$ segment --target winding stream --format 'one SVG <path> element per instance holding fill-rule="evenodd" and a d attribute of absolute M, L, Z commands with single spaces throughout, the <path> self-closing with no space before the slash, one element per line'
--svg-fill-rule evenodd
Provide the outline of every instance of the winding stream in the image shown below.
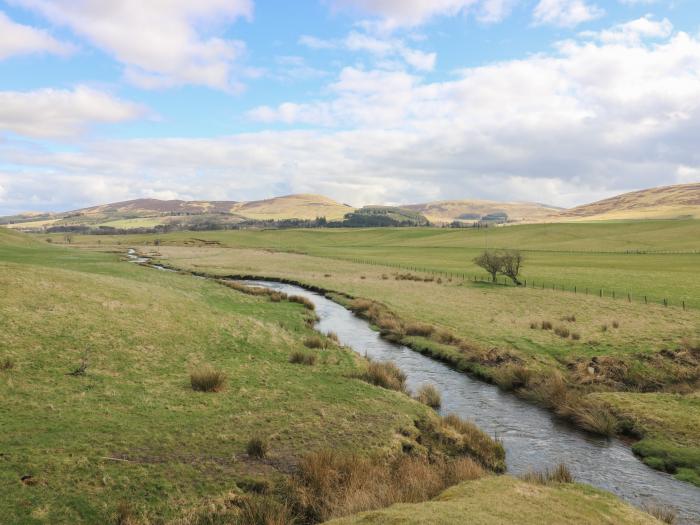
<path fill-rule="evenodd" d="M 369 325 L 342 306 L 317 293 L 292 285 L 269 281 L 244 281 L 248 285 L 265 287 L 289 294 L 307 297 L 315 304 L 319 320 L 314 328 L 323 333 L 335 332 L 342 344 L 359 353 L 380 361 L 393 361 L 407 374 L 407 386 L 414 392 L 423 383 L 431 383 L 440 391 L 442 398 L 441 414 L 453 413 L 474 422 L 485 431 L 502 439 L 505 447 L 508 471 L 515 475 L 565 463 L 578 481 L 604 489 L 637 506 L 654 503 L 674 508 L 678 514 L 678 524 L 700 524 L 700 488 L 677 480 L 670 475 L 649 468 L 634 456 L 629 446 L 619 440 L 602 438 L 585 433 L 555 418 L 548 412 L 500 390 L 494 386 L 466 375 L 404 346 L 385 341 Z M 134 262 L 149 262 L 147 258 L 140 257 L 130 249 L 129 258 Z"/>
<path fill-rule="evenodd" d="M 700 488 L 680 481 L 667 474 L 649 468 L 633 455 L 629 446 L 616 439 L 606 439 L 587 434 L 551 416 L 548 412 L 501 391 L 497 387 L 475 379 L 448 366 L 403 346 L 384 341 L 369 325 L 342 306 L 318 294 L 296 286 L 274 282 L 246 281 L 246 284 L 265 287 L 289 294 L 307 297 L 315 304 L 319 319 L 315 329 L 323 333 L 336 332 L 341 343 L 378 361 L 394 361 L 407 375 L 407 386 L 414 392 L 422 383 L 431 383 L 437 387 L 442 397 L 441 414 L 453 413 L 473 421 L 485 431 L 502 439 L 505 447 L 508 471 L 513 474 L 550 467 L 562 462 L 567 464 L 577 480 L 609 491 L 637 506 L 653 503 L 676 508 L 680 523 L 700 524 Z"/>

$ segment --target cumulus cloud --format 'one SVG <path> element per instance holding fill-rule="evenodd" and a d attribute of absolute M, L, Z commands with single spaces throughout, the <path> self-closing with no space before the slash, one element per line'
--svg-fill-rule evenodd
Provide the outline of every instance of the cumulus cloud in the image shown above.
<path fill-rule="evenodd" d="M 587 3 L 587 0 L 540 0 L 533 12 L 533 21 L 539 25 L 553 25 L 563 27 L 574 27 L 582 23 L 590 21 L 601 17 L 605 14 L 604 10 L 594 4 Z"/>
<path fill-rule="evenodd" d="M 226 23 L 241 17 L 251 18 L 253 9 L 252 0 L 163 0 L 106 2 L 101 0 L 11 0 L 16 4 L 35 10 L 53 23 L 70 27 L 74 32 L 113 56 L 125 66 L 125 78 L 143 88 L 156 88 L 182 84 L 197 84 L 225 90 L 237 89 L 240 81 L 235 76 L 235 63 L 245 51 L 244 42 L 216 36 Z"/>
<path fill-rule="evenodd" d="M 46 31 L 18 23 L 8 18 L 6 14 L 0 11 L 0 60 L 11 56 L 35 53 L 47 53 L 62 56 L 70 55 L 74 50 L 74 46 L 68 43 L 57 40 Z"/>
<path fill-rule="evenodd" d="M 402 27 L 414 27 L 425 23 L 438 16 L 453 16 L 473 12 L 480 21 L 487 22 L 497 22 L 508 16 L 519 0 L 433 0 L 429 1 L 419 0 L 329 0 L 330 5 L 336 10 L 343 10 L 363 16 L 376 17 L 378 21 L 367 21 L 365 25 L 381 31 L 389 31 Z"/>
<path fill-rule="evenodd" d="M 44 89 L 26 92 L 10 91 L 0 91 L 0 129 L 32 137 L 56 138 L 61 137 L 68 137 L 78 134 L 91 124 L 98 123 L 115 123 L 129 120 L 139 117 L 144 113 L 144 109 L 137 105 L 114 97 L 106 93 L 88 87 L 80 86 L 72 90 Z"/>
<path fill-rule="evenodd" d="M 473 197 L 520 200 L 530 199 L 568 206 L 643 187 L 697 180 L 700 155 L 697 147 L 700 125 L 700 38 L 679 31 L 652 41 L 644 37 L 621 44 L 598 38 L 584 38 L 561 43 L 553 52 L 463 69 L 452 78 L 434 83 L 403 71 L 345 67 L 317 100 L 305 102 L 291 100 L 279 106 L 258 108 L 250 115 L 261 120 L 313 128 L 269 131 L 206 139 L 154 139 L 93 141 L 82 150 L 65 152 L 28 150 L 16 144 L 0 144 L 0 155 L 6 163 L 39 173 L 51 170 L 51 186 L 60 179 L 62 186 L 92 178 L 111 189 L 98 194 L 103 202 L 170 190 L 181 197 L 241 200 L 292 192 L 320 192 L 352 204 L 417 201 L 444 198 Z M 7 200 L 31 187 L 16 176 L 11 182 L 0 178 Z"/>
<path fill-rule="evenodd" d="M 341 49 L 354 52 L 365 52 L 382 61 L 397 59 L 415 69 L 422 71 L 433 71 L 437 56 L 435 52 L 426 52 L 408 47 L 401 38 L 380 37 L 357 31 L 351 31 L 344 39 L 326 40 L 307 35 L 302 35 L 298 43 L 312 49 Z"/>
<path fill-rule="evenodd" d="M 646 15 L 646 16 L 635 20 L 613 26 L 612 28 L 597 32 L 590 31 L 581 33 L 581 36 L 585 37 L 594 38 L 606 43 L 614 43 L 634 45 L 638 45 L 641 40 L 653 38 L 661 39 L 670 36 L 673 30 L 673 24 L 666 18 L 660 21 L 655 21 L 652 15 Z"/>

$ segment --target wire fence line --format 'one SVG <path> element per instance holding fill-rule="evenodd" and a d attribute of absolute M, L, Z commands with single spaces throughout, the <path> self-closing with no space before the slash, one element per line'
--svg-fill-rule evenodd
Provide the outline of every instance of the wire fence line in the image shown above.
<path fill-rule="evenodd" d="M 606 298 L 624 300 L 630 303 L 634 302 L 646 304 L 656 304 L 668 307 L 678 307 L 684 310 L 697 307 L 682 299 L 637 294 L 633 294 L 629 291 L 622 292 L 609 288 L 548 283 L 544 280 L 539 281 L 532 279 L 523 279 L 521 287 L 572 293 L 578 295 L 597 296 L 601 298 Z M 494 282 L 487 274 L 468 272 L 459 272 L 384 261 L 380 262 L 376 260 L 341 256 L 331 256 L 325 255 L 320 257 L 367 265 L 385 267 L 428 274 L 434 277 L 442 277 L 448 279 L 487 284 L 498 286 L 506 286 L 519 287 L 507 277 L 499 278 Z"/>

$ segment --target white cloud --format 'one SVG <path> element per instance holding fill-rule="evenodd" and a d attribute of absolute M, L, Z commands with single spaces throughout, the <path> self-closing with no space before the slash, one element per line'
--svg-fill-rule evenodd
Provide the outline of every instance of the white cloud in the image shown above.
<path fill-rule="evenodd" d="M 655 21 L 652 15 L 646 15 L 646 16 L 632 21 L 616 25 L 609 29 L 597 32 L 590 31 L 581 33 L 581 36 L 585 37 L 594 38 L 606 43 L 614 43 L 634 45 L 638 45 L 642 39 L 649 38 L 653 38 L 660 39 L 669 37 L 673 30 L 673 24 L 666 18 L 660 21 Z"/>
<path fill-rule="evenodd" d="M 116 123 L 136 118 L 144 113 L 143 107 L 121 100 L 110 95 L 87 87 L 80 86 L 72 90 L 42 89 L 28 92 L 0 91 L 0 129 L 32 137 L 68 137 L 78 134 L 92 123 Z"/>
<path fill-rule="evenodd" d="M 301 36 L 298 43 L 312 49 L 342 49 L 354 52 L 365 52 L 384 62 L 389 59 L 399 59 L 413 68 L 422 71 L 433 71 L 437 56 L 435 52 L 426 52 L 408 47 L 402 39 L 386 37 L 373 36 L 363 32 L 351 31 L 344 39 L 332 40 L 324 40 L 307 35 Z"/>
<path fill-rule="evenodd" d="M 363 16 L 377 17 L 379 21 L 364 21 L 364 27 L 370 27 L 381 32 L 389 31 L 402 27 L 414 27 L 425 23 L 438 16 L 453 16 L 473 12 L 481 22 L 497 22 L 508 16 L 513 8 L 520 0 L 373 0 L 328 0 L 333 9 L 347 11 Z"/>
<path fill-rule="evenodd" d="M 110 54 L 125 65 L 125 75 L 128 80 L 142 87 L 155 88 L 183 84 L 197 84 L 230 91 L 239 87 L 239 81 L 235 77 L 235 64 L 244 52 L 245 46 L 241 41 L 222 38 L 217 35 L 226 23 L 241 17 L 251 18 L 253 9 L 252 0 L 127 0 L 116 2 L 96 0 L 11 0 L 16 4 L 35 10 L 55 24 L 68 26 L 76 33 Z"/>
<path fill-rule="evenodd" d="M 553 25 L 563 27 L 573 27 L 585 22 L 591 21 L 604 15 L 604 10 L 593 4 L 587 3 L 587 0 L 540 0 L 533 12 L 533 19 L 536 24 L 545 25 Z"/>
<path fill-rule="evenodd" d="M 47 53 L 62 56 L 68 55 L 74 51 L 74 46 L 68 43 L 62 42 L 54 38 L 46 31 L 29 26 L 17 23 L 12 20 L 4 13 L 0 10 L 0 59 L 4 59 L 11 56 L 35 53 Z"/>
<path fill-rule="evenodd" d="M 3 210 L 40 187 L 61 188 L 57 191 L 44 190 L 39 197 L 56 209 L 170 191 L 180 197 L 242 200 L 292 192 L 320 192 L 352 204 L 419 201 L 429 199 L 471 197 L 519 200 L 525 198 L 568 206 L 639 188 L 696 180 L 700 169 L 700 152 L 697 147 L 700 125 L 700 38 L 679 32 L 651 43 L 643 39 L 622 45 L 597 39 L 570 41 L 558 47 L 555 52 L 464 69 L 455 78 L 433 83 L 406 72 L 346 67 L 318 100 L 307 103 L 290 101 L 280 106 L 255 109 L 254 116 L 266 121 L 318 127 L 306 130 L 268 131 L 205 139 L 186 138 L 92 141 L 81 150 L 66 152 L 24 148 L 14 143 L 0 143 L 0 156 L 6 166 L 23 166 L 0 181 L 7 193 Z M 96 196 L 71 189 L 93 180 Z"/>

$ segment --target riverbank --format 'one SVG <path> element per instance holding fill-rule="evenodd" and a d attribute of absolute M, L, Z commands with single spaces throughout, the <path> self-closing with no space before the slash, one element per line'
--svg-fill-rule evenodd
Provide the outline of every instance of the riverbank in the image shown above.
<path fill-rule="evenodd" d="M 542 290 L 506 288 L 471 283 L 406 280 L 403 275 L 380 267 L 372 268 L 344 262 L 331 265 L 324 259 L 295 254 L 232 249 L 162 246 L 157 249 L 167 263 L 187 270 L 215 275 L 263 276 L 300 283 L 307 287 L 338 292 L 338 299 L 349 305 L 348 297 L 368 298 L 364 313 L 389 337 L 502 386 L 553 410 L 587 429 L 608 434 L 627 433 L 637 440 L 650 436 L 650 425 L 619 406 L 613 392 L 625 392 L 633 397 L 640 391 L 674 394 L 668 397 L 689 422 L 700 421 L 700 408 L 686 402 L 697 390 L 699 354 L 691 342 L 700 338 L 700 313 L 656 306 L 605 302 L 593 297 L 581 297 L 574 303 Z M 700 448 L 700 429 L 672 437 L 669 433 L 671 420 L 658 424 L 662 449 L 636 448 L 640 456 L 652 452 L 648 463 L 692 481 L 700 465 L 693 459 Z M 541 326 L 545 319 L 554 328 L 560 326 L 570 333 L 566 339 Z M 675 461 L 661 462 L 650 458 L 673 453 Z M 563 398 L 562 391 L 572 394 Z"/>

